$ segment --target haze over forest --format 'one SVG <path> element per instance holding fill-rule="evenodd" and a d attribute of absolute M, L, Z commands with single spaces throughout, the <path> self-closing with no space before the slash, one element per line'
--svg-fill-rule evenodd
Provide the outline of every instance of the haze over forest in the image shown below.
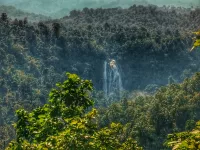
<path fill-rule="evenodd" d="M 92 150 L 167 150 L 200 149 L 200 23 L 200 0 L 64 0 L 0 0 L 0 126 L 0 150 L 26 150 L 50 149 L 61 150 L 65 149 Z"/>
<path fill-rule="evenodd" d="M 180 7 L 178 6 L 185 7 L 195 7 L 200 6 L 200 1 L 198 0 L 65 0 L 15 0 L 0 0 L 0 4 L 5 5 L 10 5 L 22 10 L 28 12 L 50 16 L 54 18 L 66 16 L 71 10 L 76 9 L 83 9 L 84 7 L 93 8 L 98 8 L 100 7 L 105 8 L 109 8 L 118 7 L 127 8 L 134 4 L 143 5 L 153 4 L 156 5 L 160 6 L 165 5 L 175 6 Z"/>

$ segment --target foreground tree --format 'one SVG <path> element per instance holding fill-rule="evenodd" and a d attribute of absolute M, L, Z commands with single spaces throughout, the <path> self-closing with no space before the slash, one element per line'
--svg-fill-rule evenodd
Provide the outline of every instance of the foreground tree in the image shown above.
<path fill-rule="evenodd" d="M 194 43 L 193 46 L 190 51 L 191 51 L 200 46 L 200 31 L 195 32 L 193 33 L 197 36 L 192 39 L 194 39 Z"/>
<path fill-rule="evenodd" d="M 167 139 L 168 139 L 166 143 L 165 143 L 168 147 L 172 147 L 173 149 L 174 150 L 184 150 L 182 149 L 189 150 L 195 150 L 200 149 L 200 121 L 196 123 L 196 127 L 191 131 L 182 132 L 174 134 L 169 134 Z"/>
<path fill-rule="evenodd" d="M 16 133 L 17 135 L 16 140 L 12 141 L 7 148 L 7 150 L 17 149 L 18 150 L 28 149 L 33 150 L 37 149 L 38 150 L 48 149 L 65 150 L 73 149 L 84 150 L 84 149 L 91 150 L 105 149 L 114 150 L 118 149 L 121 150 L 139 150 L 143 148 L 138 147 L 136 142 L 130 138 L 124 139 L 123 133 L 125 128 L 120 124 L 111 123 L 110 127 L 107 127 L 102 129 L 98 129 L 96 118 L 97 112 L 95 109 L 87 113 L 85 113 L 87 109 L 93 105 L 93 102 L 90 98 L 90 93 L 92 89 L 92 85 L 91 81 L 87 80 L 81 80 L 77 75 L 73 74 L 68 74 L 68 79 L 63 83 L 56 84 L 58 88 L 51 91 L 49 95 L 49 103 L 43 106 L 36 109 L 29 113 L 23 109 L 17 110 L 16 114 L 17 114 L 18 119 L 15 125 Z"/>

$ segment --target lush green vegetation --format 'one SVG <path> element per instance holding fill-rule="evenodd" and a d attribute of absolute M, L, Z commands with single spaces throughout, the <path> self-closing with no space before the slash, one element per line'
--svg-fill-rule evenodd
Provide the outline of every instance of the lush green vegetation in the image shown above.
<path fill-rule="evenodd" d="M 197 121 L 196 126 L 191 132 L 191 130 L 185 131 L 187 132 L 182 132 L 174 134 L 169 134 L 167 138 L 168 138 L 168 140 L 165 144 L 170 147 L 173 147 L 173 150 L 181 150 L 186 149 L 195 150 L 200 149 L 200 129 L 199 131 L 200 122 L 198 122 Z M 195 124 L 192 122 L 192 123 L 190 121 L 191 125 Z"/>
<path fill-rule="evenodd" d="M 119 124 L 112 123 L 108 129 L 108 127 L 100 129 L 98 129 L 98 125 L 96 121 L 97 112 L 98 111 L 94 109 L 85 114 L 86 109 L 91 106 L 92 106 L 93 102 L 89 97 L 89 93 L 92 89 L 91 81 L 85 80 L 80 79 L 77 75 L 73 74 L 68 74 L 68 78 L 65 82 L 61 84 L 57 84 L 58 88 L 51 91 L 49 95 L 49 103 L 43 106 L 36 109 L 29 113 L 23 109 L 17 110 L 17 122 L 15 125 L 17 137 L 16 136 L 16 141 L 11 142 L 6 150 L 11 150 L 15 149 L 19 150 L 30 149 L 41 150 L 45 149 L 68 150 L 74 149 L 85 150 L 101 150 L 105 149 L 116 150 L 141 150 L 142 148 L 138 147 L 136 142 L 130 138 L 124 140 L 123 134 L 125 130 L 123 126 Z"/>
<path fill-rule="evenodd" d="M 68 80 L 61 84 L 62 83 L 57 84 L 57 88 L 52 90 L 49 95 L 49 103 L 35 109 L 31 112 L 28 112 L 23 109 L 17 110 L 17 121 L 15 125 L 17 135 L 16 140 L 10 143 L 8 149 L 42 149 L 46 148 L 53 149 L 68 149 L 73 147 L 77 149 L 140 149 L 135 141 L 130 138 L 137 140 L 145 149 L 162 149 L 167 134 L 187 130 L 189 131 L 195 127 L 195 122 L 199 120 L 200 98 L 199 94 L 200 90 L 200 73 L 196 73 L 191 79 L 186 79 L 182 84 L 171 84 L 165 87 L 161 87 L 155 95 L 140 96 L 130 100 L 124 99 L 122 102 L 113 104 L 108 108 L 98 108 L 99 115 L 97 117 L 97 110 L 89 107 L 93 105 L 93 101 L 90 95 L 91 95 L 92 86 L 91 81 L 80 79 L 76 74 L 68 74 Z M 168 135 L 168 145 L 177 147 L 177 144 L 182 147 L 187 146 L 199 146 L 198 137 L 199 131 L 197 130 L 190 132 L 186 132 L 170 135 Z M 184 139 L 189 138 L 191 141 Z M 196 142 L 191 139 L 195 138 Z"/>
<path fill-rule="evenodd" d="M 67 140 L 71 140 L 70 144 L 79 141 L 78 146 L 89 146 L 89 143 L 85 142 L 84 136 L 88 137 L 93 144 L 95 142 L 104 147 L 101 140 L 98 135 L 108 133 L 104 136 L 113 140 L 107 140 L 112 145 L 118 148 L 123 148 L 123 143 L 130 142 L 129 137 L 137 141 L 139 145 L 148 150 L 155 150 L 164 148 L 163 144 L 167 134 L 184 131 L 186 129 L 192 129 L 195 122 L 199 120 L 199 99 L 198 95 L 199 89 L 199 73 L 190 79 L 186 79 L 181 85 L 175 82 L 181 82 L 186 78 L 199 71 L 200 60 L 198 51 L 188 52 L 192 44 L 192 31 L 197 31 L 200 23 L 199 16 L 199 9 L 191 10 L 191 9 L 148 6 L 147 7 L 134 5 L 128 9 L 112 8 L 114 9 L 90 9 L 86 8 L 81 11 L 71 11 L 70 15 L 60 19 L 36 23 L 30 23 L 27 19 L 12 20 L 5 13 L 0 16 L 0 65 L 1 69 L 0 74 L 0 148 L 4 149 L 11 140 L 16 139 L 13 143 L 13 147 L 19 147 L 23 145 L 37 147 L 45 147 L 46 141 L 50 140 L 53 147 L 60 146 L 58 141 L 53 144 L 54 140 L 61 139 L 61 144 Z M 92 93 L 98 111 L 97 120 L 88 125 L 85 121 L 91 121 L 90 115 L 97 112 L 85 109 L 93 103 L 91 99 L 77 91 L 82 97 L 77 96 L 75 101 L 68 101 L 72 100 L 67 93 L 64 93 L 67 99 L 66 103 L 59 103 L 57 107 L 62 107 L 66 105 L 66 109 L 61 109 L 64 113 L 58 114 L 54 117 L 50 114 L 51 109 L 55 104 L 50 101 L 46 104 L 49 91 L 58 82 L 64 81 L 64 75 L 66 71 L 78 74 L 84 79 L 91 79 L 96 90 Z M 102 90 L 103 62 L 109 58 L 115 58 L 120 67 L 122 75 L 123 85 L 127 92 L 121 102 L 116 102 L 115 99 L 108 101 L 100 90 Z M 62 135 L 69 135 L 69 131 L 74 137 L 80 140 L 73 141 L 70 136 L 65 139 Z M 17 136 L 12 126 L 12 122 L 16 122 Z M 24 121 L 30 124 L 24 124 L 27 131 L 21 129 Z M 133 90 L 139 90 L 133 96 L 129 96 Z M 17 109 L 18 119 L 14 114 Z M 67 116 L 69 111 L 74 116 Z M 168 84 L 168 86 L 160 88 L 158 87 Z M 45 124 L 45 117 L 49 120 Z M 63 120 L 61 115 L 66 115 Z M 21 116 L 22 122 L 18 122 L 20 118 Z M 45 132 L 53 126 L 54 128 Z M 72 88 L 68 86 L 68 91 Z M 132 146 L 136 146 L 135 141 Z M 74 106 L 73 110 L 69 108 Z M 53 98 L 50 96 L 49 101 Z M 87 88 L 91 88 L 88 84 Z"/>
<path fill-rule="evenodd" d="M 188 131 L 178 133 L 170 134 L 168 134 L 167 141 L 165 143 L 166 146 L 174 148 L 172 149 L 174 150 L 190 149 L 193 150 L 200 149 L 200 121 L 197 122 L 195 127 L 195 121 L 193 120 L 188 120 L 186 123 L 185 129 Z M 192 48 L 191 51 L 194 49 L 199 47 L 200 45 L 199 38 L 200 40 L 200 31 L 196 32 L 193 33 L 197 36 L 193 39 L 195 40 Z"/>
<path fill-rule="evenodd" d="M 200 98 L 199 94 L 200 90 L 200 73 L 198 73 L 190 79 L 186 79 L 183 83 L 179 84 L 171 84 L 167 86 L 161 88 L 157 91 L 155 95 L 140 96 L 131 100 L 124 99 L 122 102 L 113 104 L 108 108 L 103 108 L 99 109 L 100 116 L 99 119 L 100 126 L 102 127 L 106 126 L 112 122 L 119 122 L 123 124 L 127 124 L 128 131 L 126 135 L 133 137 L 146 149 L 162 149 L 167 134 L 185 130 L 186 129 L 190 129 L 193 127 L 192 124 L 199 120 Z"/>
<path fill-rule="evenodd" d="M 200 31 L 195 32 L 193 33 L 197 36 L 194 38 L 195 41 L 191 50 L 191 51 L 196 48 L 200 46 Z"/>

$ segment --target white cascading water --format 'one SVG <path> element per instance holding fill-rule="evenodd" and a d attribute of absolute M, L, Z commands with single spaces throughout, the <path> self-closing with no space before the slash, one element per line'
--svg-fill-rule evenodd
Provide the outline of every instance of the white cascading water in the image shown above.
<path fill-rule="evenodd" d="M 114 95 L 116 96 L 116 95 L 120 98 L 121 98 L 120 94 L 122 90 L 123 90 L 121 77 L 118 66 L 117 65 L 115 60 L 112 60 L 108 63 L 106 60 L 104 63 L 104 75 L 103 73 L 104 77 L 103 88 L 105 95 L 106 98 L 110 97 Z"/>
<path fill-rule="evenodd" d="M 103 80 L 104 78 L 103 85 L 103 89 L 106 96 L 107 96 L 108 92 L 107 81 L 107 63 L 105 60 L 104 65 L 104 73 Z"/>

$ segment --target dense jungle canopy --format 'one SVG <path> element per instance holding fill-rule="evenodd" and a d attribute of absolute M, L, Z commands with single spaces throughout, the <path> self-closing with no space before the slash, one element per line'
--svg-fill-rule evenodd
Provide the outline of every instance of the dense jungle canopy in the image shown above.
<path fill-rule="evenodd" d="M 158 150 L 171 148 L 178 149 L 187 148 L 194 149 L 199 147 L 199 121 L 200 80 L 199 67 L 200 63 L 199 46 L 200 8 L 162 7 L 151 5 L 146 6 L 134 5 L 126 9 L 118 8 L 97 9 L 89 8 L 71 11 L 69 15 L 59 19 L 50 19 L 44 16 L 21 12 L 21 11 L 3 7 L 8 13 L 2 12 L 0 19 L 0 138 L 0 149 L 17 149 L 68 149 L 72 148 L 77 149 L 118 149 L 122 150 L 133 149 Z M 110 99 L 105 98 L 103 91 L 103 62 L 113 57 L 119 65 L 124 91 L 120 100 L 114 97 Z M 65 76 L 66 71 L 71 73 L 66 80 Z M 57 88 L 53 88 L 57 82 Z M 192 37 L 196 36 L 195 42 Z"/>

